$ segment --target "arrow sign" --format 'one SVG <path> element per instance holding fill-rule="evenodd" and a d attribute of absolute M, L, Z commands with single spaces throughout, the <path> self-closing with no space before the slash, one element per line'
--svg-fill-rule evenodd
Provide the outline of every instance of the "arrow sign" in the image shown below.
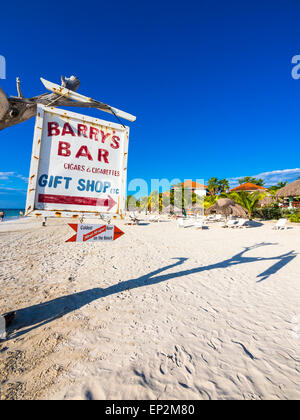
<path fill-rule="evenodd" d="M 115 240 L 124 234 L 124 232 L 120 230 L 117 226 L 113 225 L 77 224 L 69 224 L 69 226 L 77 233 L 65 242 L 88 242 L 86 241 L 92 242 L 111 241 Z"/>

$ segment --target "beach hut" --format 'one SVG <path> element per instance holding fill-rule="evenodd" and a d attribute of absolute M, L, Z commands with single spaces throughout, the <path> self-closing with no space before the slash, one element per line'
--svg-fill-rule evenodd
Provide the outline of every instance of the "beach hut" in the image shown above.
<path fill-rule="evenodd" d="M 286 204 L 283 205 L 283 207 L 296 208 L 300 208 L 300 203 L 299 199 L 300 195 L 300 179 L 291 183 L 280 189 L 276 192 L 276 198 L 281 198 L 286 199 Z"/>
<path fill-rule="evenodd" d="M 214 213 L 221 214 L 227 217 L 231 215 L 232 216 L 246 218 L 248 217 L 248 213 L 241 205 L 237 204 L 234 200 L 226 198 L 222 198 L 218 200 L 217 200 L 215 204 L 208 208 L 205 212 L 206 214 L 210 214 Z"/>
<path fill-rule="evenodd" d="M 274 196 L 267 196 L 263 198 L 264 199 L 259 200 L 258 205 L 261 207 L 269 206 L 270 205 L 276 202 L 275 201 L 275 200 Z"/>

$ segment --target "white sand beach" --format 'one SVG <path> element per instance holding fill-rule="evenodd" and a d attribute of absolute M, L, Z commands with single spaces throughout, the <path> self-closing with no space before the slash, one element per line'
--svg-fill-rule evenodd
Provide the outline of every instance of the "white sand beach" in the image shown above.
<path fill-rule="evenodd" d="M 0 270 L 0 313 L 17 310 L 16 320 L 8 330 L 7 340 L 0 342 L 0 399 L 285 399 L 300 399 L 300 393 L 300 227 L 295 224 L 285 231 L 272 231 L 270 221 L 257 227 L 237 230 L 223 229 L 213 222 L 208 229 L 178 228 L 174 221 L 128 226 L 117 220 L 116 224 L 126 234 L 112 243 L 64 243 L 73 233 L 66 220 L 52 219 L 44 229 L 38 220 L 25 219 L 0 224 L 1 261 Z"/>

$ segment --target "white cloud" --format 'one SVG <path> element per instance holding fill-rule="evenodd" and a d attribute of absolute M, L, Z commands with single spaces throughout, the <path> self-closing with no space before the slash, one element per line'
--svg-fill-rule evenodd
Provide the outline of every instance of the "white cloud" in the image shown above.
<path fill-rule="evenodd" d="M 300 168 L 294 168 L 296 169 L 291 169 L 277 170 L 269 172 L 265 172 L 258 175 L 259 176 L 263 176 L 261 175 L 267 176 L 275 174 L 300 174 Z"/>
<path fill-rule="evenodd" d="M 11 177 L 14 176 L 14 172 L 0 172 L 0 180 L 7 180 Z"/>
<path fill-rule="evenodd" d="M 290 169 L 276 170 L 267 172 L 263 172 L 255 175 L 248 175 L 246 176 L 251 176 L 255 178 L 260 178 L 264 179 L 266 187 L 267 186 L 275 185 L 279 182 L 283 182 L 287 181 L 288 183 L 292 182 L 298 178 L 300 177 L 300 168 L 293 168 L 295 169 Z M 234 177 L 228 179 L 229 182 L 231 187 L 238 185 L 238 180 L 245 177 L 245 174 L 244 176 Z"/>
<path fill-rule="evenodd" d="M 2 193 L 5 192 L 9 191 L 20 192 L 26 192 L 26 190 L 22 189 L 15 188 L 5 187 L 0 186 L 0 189 Z"/>
<path fill-rule="evenodd" d="M 28 183 L 28 178 L 23 176 L 23 175 L 18 174 L 18 175 L 15 176 L 18 178 L 19 178 L 25 182 Z"/>
<path fill-rule="evenodd" d="M 20 174 L 11 171 L 9 172 L 0 172 L 0 180 L 7 180 L 12 181 L 16 178 L 20 179 L 25 182 L 28 183 L 28 178 L 27 178 Z"/>

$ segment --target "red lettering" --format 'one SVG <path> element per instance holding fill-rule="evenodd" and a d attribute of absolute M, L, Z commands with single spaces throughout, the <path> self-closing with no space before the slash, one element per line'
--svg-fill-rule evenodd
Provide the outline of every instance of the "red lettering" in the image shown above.
<path fill-rule="evenodd" d="M 72 128 L 69 123 L 65 123 L 63 128 L 62 133 L 61 135 L 63 136 L 67 134 L 72 134 L 70 135 L 75 136 L 75 134 Z"/>
<path fill-rule="evenodd" d="M 83 124 L 78 124 L 78 136 L 81 137 L 79 136 L 87 137 L 87 128 L 89 128 L 85 125 Z"/>
<path fill-rule="evenodd" d="M 71 145 L 70 144 L 70 143 L 59 141 L 58 148 L 58 155 L 61 156 L 67 157 L 71 155 L 71 151 L 69 150 Z"/>
<path fill-rule="evenodd" d="M 48 122 L 48 135 L 49 137 L 54 136 L 58 136 L 60 134 L 59 125 L 57 122 Z"/>
<path fill-rule="evenodd" d="M 98 161 L 102 162 L 102 157 L 105 163 L 109 163 L 108 158 L 109 152 L 107 150 L 103 149 L 98 149 Z"/>
<path fill-rule="evenodd" d="M 77 158 L 82 157 L 86 157 L 90 160 L 94 160 L 93 159 L 87 147 L 88 146 L 81 146 L 77 153 L 75 157 Z"/>
<path fill-rule="evenodd" d="M 110 133 L 105 134 L 101 129 L 101 133 L 102 139 L 101 138 L 102 143 L 104 143 L 106 139 L 106 138 L 110 136 Z"/>
<path fill-rule="evenodd" d="M 97 142 L 98 140 L 98 138 L 99 130 L 93 127 L 90 127 L 90 139 L 93 139 L 93 135 L 95 139 Z"/>
<path fill-rule="evenodd" d="M 120 146 L 119 141 L 120 143 L 120 138 L 117 136 L 113 136 L 112 139 L 112 143 L 109 145 L 114 149 L 118 149 Z"/>

